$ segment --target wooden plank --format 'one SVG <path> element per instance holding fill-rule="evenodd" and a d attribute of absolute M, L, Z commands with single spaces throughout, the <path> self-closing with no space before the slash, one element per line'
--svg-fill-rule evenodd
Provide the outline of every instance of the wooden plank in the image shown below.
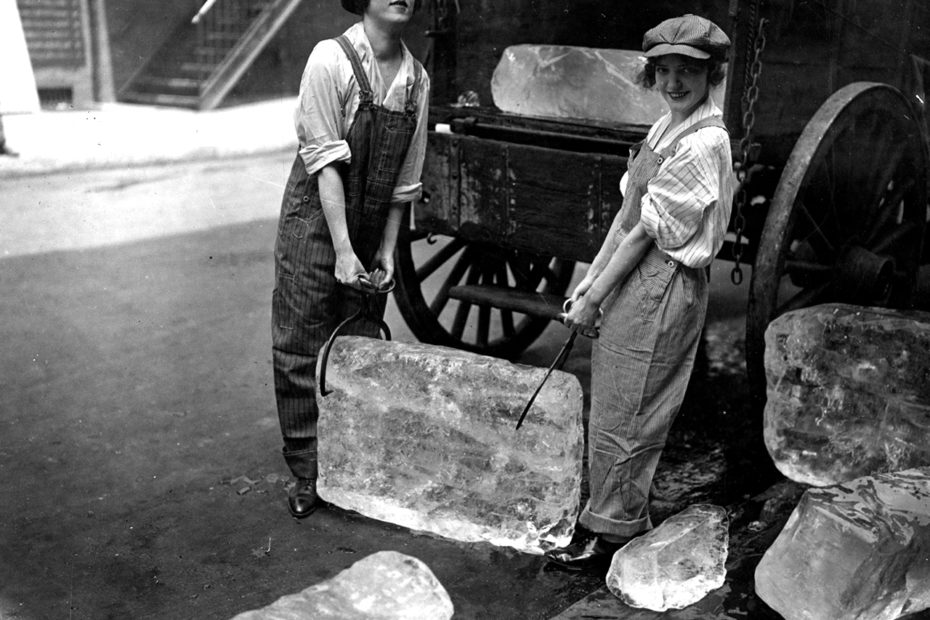
<path fill-rule="evenodd" d="M 450 298 L 462 300 L 476 305 L 487 306 L 547 318 L 551 320 L 559 320 L 562 312 L 563 297 L 545 293 L 524 291 L 500 286 L 486 285 L 458 285 L 450 288 L 449 293 Z"/>

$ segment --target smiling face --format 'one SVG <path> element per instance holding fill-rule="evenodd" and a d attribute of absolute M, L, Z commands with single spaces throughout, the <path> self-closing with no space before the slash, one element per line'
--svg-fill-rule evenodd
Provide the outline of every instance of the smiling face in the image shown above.
<path fill-rule="evenodd" d="M 406 24 L 412 18 L 415 8 L 417 0 L 369 0 L 368 5 L 365 11 L 365 15 L 371 19 L 390 24 Z"/>
<path fill-rule="evenodd" d="M 656 87 L 669 107 L 673 120 L 679 122 L 685 120 L 707 97 L 709 88 L 707 64 L 687 56 L 677 55 L 667 55 L 656 58 L 654 62 Z"/>

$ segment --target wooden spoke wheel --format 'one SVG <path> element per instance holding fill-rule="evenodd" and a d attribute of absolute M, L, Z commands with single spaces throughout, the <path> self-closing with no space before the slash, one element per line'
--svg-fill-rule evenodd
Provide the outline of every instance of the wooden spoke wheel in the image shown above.
<path fill-rule="evenodd" d="M 927 212 L 926 179 L 927 151 L 920 119 L 897 88 L 878 83 L 854 83 L 835 92 L 809 121 L 791 153 L 774 194 L 760 239 L 750 286 L 746 343 L 747 369 L 754 400 L 761 405 L 765 399 L 764 332 L 769 323 L 784 312 L 827 302 L 890 307 L 907 307 L 916 282 Z"/>
<path fill-rule="evenodd" d="M 487 303 L 475 303 L 455 296 L 457 288 L 485 286 L 491 287 L 506 297 L 509 291 L 515 296 L 524 296 L 528 293 L 562 297 L 572 279 L 574 262 L 528 254 L 483 243 L 474 243 L 450 236 L 427 236 L 421 233 L 402 231 L 397 246 L 395 297 L 402 315 L 415 336 L 423 342 L 453 347 L 504 358 L 515 358 L 539 337 L 552 319 L 521 312 Z"/>

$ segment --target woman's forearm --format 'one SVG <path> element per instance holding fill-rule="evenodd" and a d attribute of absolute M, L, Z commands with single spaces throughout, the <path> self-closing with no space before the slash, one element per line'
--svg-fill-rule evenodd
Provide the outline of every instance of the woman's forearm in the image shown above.
<path fill-rule="evenodd" d="M 648 250 L 653 242 L 652 238 L 648 236 L 642 223 L 638 223 L 622 241 L 615 245 L 615 249 L 604 267 L 597 276 L 586 295 L 589 303 L 599 306 L 613 289 L 622 282 L 639 262 Z"/>
<path fill-rule="evenodd" d="M 391 203 L 390 208 L 382 235 L 381 248 L 382 255 L 389 255 L 393 254 L 396 244 L 402 219 L 406 208 L 406 203 Z"/>
<path fill-rule="evenodd" d="M 615 216 L 608 232 L 597 254 L 591 264 L 588 270 L 589 276 L 596 277 L 602 272 L 607 265 L 614 254 L 620 241 L 618 235 L 620 228 L 620 211 Z"/>
<path fill-rule="evenodd" d="M 337 254 L 345 254 L 349 252 L 354 252 L 349 236 L 346 217 L 345 193 L 341 176 L 333 165 L 329 165 L 320 170 L 317 176 L 318 180 L 320 198 L 325 219 L 330 232 L 334 248 Z"/>

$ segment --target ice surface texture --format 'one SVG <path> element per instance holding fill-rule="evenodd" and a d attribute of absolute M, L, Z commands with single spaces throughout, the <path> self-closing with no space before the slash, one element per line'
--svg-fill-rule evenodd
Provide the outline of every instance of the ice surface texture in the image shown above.
<path fill-rule="evenodd" d="M 516 114 L 564 119 L 590 120 L 616 124 L 651 125 L 668 110 L 658 91 L 643 88 L 635 79 L 645 63 L 641 52 L 634 50 L 589 48 L 572 46 L 523 44 L 506 48 L 492 77 L 491 90 L 494 103 L 502 111 Z M 712 89 L 711 96 L 720 104 L 726 86 L 722 85 Z"/>
<path fill-rule="evenodd" d="M 608 589 L 630 606 L 659 611 L 684 608 L 697 602 L 710 592 L 722 586 L 726 575 L 725 565 L 728 552 L 728 519 L 725 509 L 717 506 L 697 504 L 690 507 L 663 522 L 659 527 L 632 541 L 615 553 L 606 580 Z"/>
<path fill-rule="evenodd" d="M 332 578 L 295 594 L 285 596 L 266 607 L 237 615 L 233 620 L 426 620 L 447 620 L 453 616 L 453 605 L 447 592 L 426 565 L 416 558 L 393 551 L 381 551 L 365 557 Z"/>
<path fill-rule="evenodd" d="M 825 486 L 873 473 L 895 471 L 930 463 L 930 313 L 910 312 L 836 304 L 826 304 L 789 312 L 775 319 L 766 330 L 765 362 L 767 382 L 764 440 L 777 468 L 786 476 L 801 483 Z"/>
<path fill-rule="evenodd" d="M 787 620 L 889 620 L 930 607 L 930 469 L 925 468 L 859 478 L 839 486 L 809 489 L 803 496 L 779 536 L 760 561 L 755 574 L 756 594 Z"/>
<path fill-rule="evenodd" d="M 339 337 L 331 351 L 327 373 L 328 396 L 319 397 L 319 493 L 326 501 L 377 519 L 463 541 L 484 541 L 537 554 L 569 543 L 579 508 L 583 442 L 581 385 L 573 375 L 556 370 L 538 396 L 519 432 L 514 428 L 520 412 L 546 371 L 445 347 L 389 342 L 359 337 Z"/>

